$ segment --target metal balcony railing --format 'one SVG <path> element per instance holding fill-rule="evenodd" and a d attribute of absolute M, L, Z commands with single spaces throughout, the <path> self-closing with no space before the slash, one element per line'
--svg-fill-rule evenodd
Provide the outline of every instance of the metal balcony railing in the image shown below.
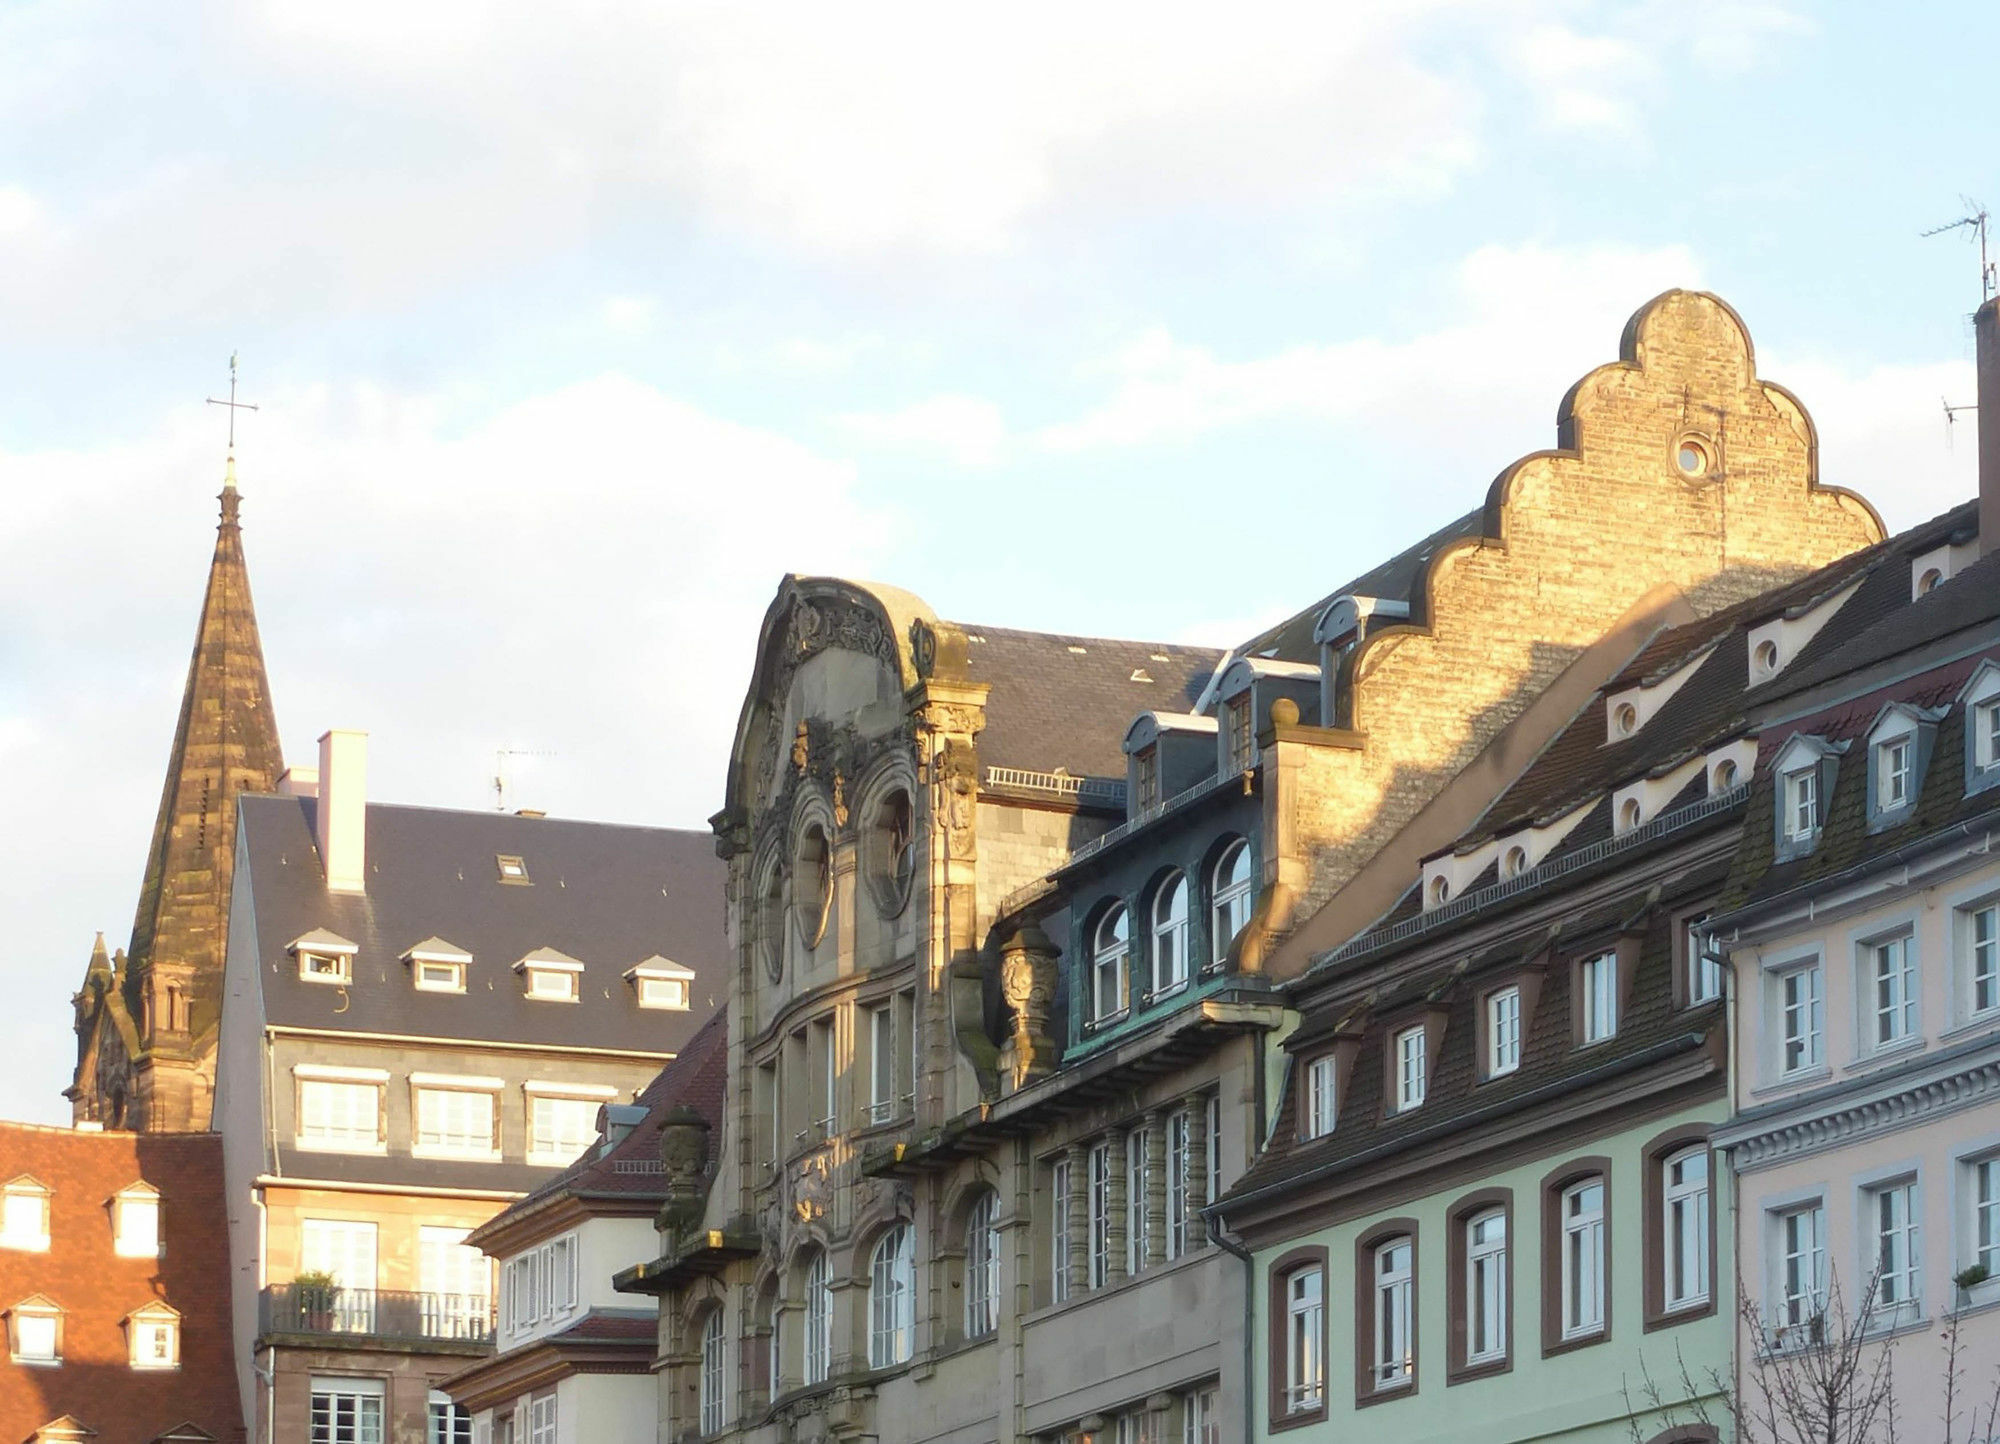
<path fill-rule="evenodd" d="M 262 1289 L 259 1304 L 259 1329 L 262 1334 L 285 1333 L 406 1341 L 491 1342 L 494 1332 L 494 1303 L 489 1296 L 277 1284 Z"/>

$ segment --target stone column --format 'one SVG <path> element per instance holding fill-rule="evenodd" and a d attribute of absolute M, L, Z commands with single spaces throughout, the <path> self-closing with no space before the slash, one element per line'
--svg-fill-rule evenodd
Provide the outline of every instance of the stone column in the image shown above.
<path fill-rule="evenodd" d="M 1189 1252 L 1207 1245 L 1207 1230 L 1200 1213 L 1207 1197 L 1208 1175 L 1208 1099 L 1206 1093 L 1195 1093 L 1182 1100 L 1186 1110 L 1188 1159 L 1185 1184 L 1186 1240 Z"/>
<path fill-rule="evenodd" d="M 1147 1197 L 1144 1202 L 1147 1220 L 1147 1250 L 1144 1265 L 1150 1267 L 1165 1262 L 1167 1239 L 1167 1198 L 1166 1180 L 1168 1121 L 1173 1110 L 1163 1109 L 1151 1114 L 1145 1134 Z"/>
<path fill-rule="evenodd" d="M 1072 1144 L 1066 1153 L 1069 1175 L 1069 1224 L 1067 1246 L 1070 1293 L 1072 1298 L 1089 1289 L 1088 1268 L 1088 1241 L 1089 1219 L 1088 1194 L 1088 1148 L 1080 1144 Z"/>
<path fill-rule="evenodd" d="M 1126 1266 L 1128 1241 L 1127 1218 L 1127 1152 L 1130 1142 L 1130 1134 L 1122 1129 L 1112 1131 L 1108 1136 L 1108 1208 L 1107 1283 L 1116 1283 L 1129 1276 Z"/>

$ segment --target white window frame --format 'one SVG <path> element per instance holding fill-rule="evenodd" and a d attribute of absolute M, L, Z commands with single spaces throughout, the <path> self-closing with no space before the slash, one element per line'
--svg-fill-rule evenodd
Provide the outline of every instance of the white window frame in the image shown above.
<path fill-rule="evenodd" d="M 1825 1065 L 1824 970 L 1820 956 L 1814 955 L 1772 970 L 1776 1077 L 1782 1080 L 1813 1073 Z"/>
<path fill-rule="evenodd" d="M 1961 1163 L 1965 1204 L 1965 1265 L 1985 1265 L 1990 1279 L 2000 1280 L 2000 1153 L 1989 1153 L 1983 1156 L 1964 1158 Z"/>
<path fill-rule="evenodd" d="M 31 1177 L 22 1175 L 0 1188 L 0 1248 L 32 1252 L 48 1252 L 50 1245 L 51 1189 Z"/>
<path fill-rule="evenodd" d="M 529 1403 L 529 1431 L 526 1444 L 557 1444 L 560 1436 L 559 1423 L 558 1392 L 552 1387 L 531 1395 Z"/>
<path fill-rule="evenodd" d="M 1898 811 L 1912 802 L 1917 738 L 1913 729 L 1882 740 L 1875 745 L 1876 810 L 1881 813 Z"/>
<path fill-rule="evenodd" d="M 808 1386 L 825 1383 L 830 1371 L 833 1312 L 830 1257 L 822 1248 L 814 1256 L 807 1269 L 804 1287 L 804 1334 L 802 1360 L 803 1382 Z"/>
<path fill-rule="evenodd" d="M 998 1194 L 987 1188 L 974 1202 L 967 1219 L 965 1259 L 965 1334 L 968 1339 L 985 1337 L 997 1332 L 1000 1298 L 1000 1238 L 998 1226 Z"/>
<path fill-rule="evenodd" d="M 426 1444 L 474 1444 L 475 1434 L 474 1417 L 469 1409 L 452 1401 L 448 1394 L 432 1388 L 427 1401 L 427 1419 Z"/>
<path fill-rule="evenodd" d="M 1070 1268 L 1070 1237 L 1074 1224 L 1071 1191 L 1071 1163 L 1066 1156 L 1052 1161 L 1050 1173 L 1051 1215 L 1050 1243 L 1051 1247 L 1051 1301 L 1059 1304 L 1070 1297 L 1073 1285 Z"/>
<path fill-rule="evenodd" d="M 1127 1217 L 1126 1222 L 1127 1257 L 1126 1270 L 1127 1276 L 1135 1276 L 1148 1266 L 1151 1246 L 1149 1198 L 1151 1183 L 1151 1164 L 1148 1126 L 1142 1125 L 1130 1129 L 1125 1136 Z"/>
<path fill-rule="evenodd" d="M 908 1223 L 897 1223 L 876 1244 L 871 1254 L 869 1297 L 869 1364 L 874 1370 L 907 1364 L 913 1355 L 915 1314 L 914 1231 Z"/>
<path fill-rule="evenodd" d="M 1401 1235 L 1378 1242 L 1371 1251 L 1371 1388 L 1376 1392 L 1410 1387 L 1415 1381 L 1415 1335 L 1413 1325 L 1415 1239 L 1409 1235 Z"/>
<path fill-rule="evenodd" d="M 1862 945 L 1863 1044 L 1869 1052 L 1893 1050 L 1919 1037 L 1919 1005 L 1920 983 L 1914 930 L 1869 938 Z"/>
<path fill-rule="evenodd" d="M 1187 1184 L 1191 1159 L 1191 1117 L 1188 1109 L 1182 1108 L 1171 1113 L 1166 1120 L 1165 1185 L 1166 1222 L 1165 1255 L 1169 1262 L 1187 1253 L 1189 1216 Z"/>
<path fill-rule="evenodd" d="M 1093 930 L 1092 969 L 1093 1021 L 1102 1022 L 1121 1016 L 1129 1007 L 1130 912 L 1122 902 L 1106 910 Z"/>
<path fill-rule="evenodd" d="M 1508 1278 L 1509 1262 L 1508 1218 L 1505 1210 L 1497 1207 L 1481 1211 L 1464 1220 L 1464 1244 L 1466 1251 L 1465 1295 L 1466 1319 L 1466 1362 L 1470 1367 L 1502 1362 L 1508 1355 L 1507 1315 L 1509 1298 Z M 1490 1230 L 1497 1224 L 1497 1235 Z"/>
<path fill-rule="evenodd" d="M 890 1122 L 897 1116 L 897 1053 L 895 1041 L 895 1004 L 892 998 L 867 1009 L 869 1022 L 869 1122 L 873 1126 Z"/>
<path fill-rule="evenodd" d="M 350 987 L 353 981 L 352 951 L 336 951 L 318 948 L 299 948 L 296 953 L 300 980 L 331 986 Z"/>
<path fill-rule="evenodd" d="M 142 1182 L 130 1185 L 113 1197 L 114 1255 L 123 1258 L 157 1258 L 161 1252 L 161 1200 L 158 1190 Z"/>
<path fill-rule="evenodd" d="M 1248 840 L 1239 838 L 1232 842 L 1218 858 L 1211 874 L 1211 966 L 1223 966 L 1237 936 L 1249 922 L 1255 881 Z M 1231 879 L 1227 875 L 1240 857 L 1243 864 L 1241 877 Z"/>
<path fill-rule="evenodd" d="M 1989 897 L 1960 907 L 1956 911 L 1957 932 L 1963 960 L 1965 1018 L 1969 1021 L 1984 1018 L 2000 1010 L 2000 900 Z"/>
<path fill-rule="evenodd" d="M 1182 1444 L 1221 1444 L 1222 1438 L 1218 1388 L 1213 1385 L 1187 1390 L 1182 1396 L 1182 1413 L 1183 1421 Z"/>
<path fill-rule="evenodd" d="M 1560 1277 L 1561 1291 L 1560 1318 L 1562 1340 L 1566 1342 L 1601 1335 L 1606 1328 L 1607 1304 L 1605 1281 L 1607 1250 L 1606 1179 L 1595 1175 L 1574 1182 L 1562 1190 L 1558 1198 L 1561 1239 Z M 1595 1192 L 1594 1202 L 1587 1196 Z"/>
<path fill-rule="evenodd" d="M 1705 1307 L 1710 1303 L 1713 1241 L 1711 1235 L 1713 1159 L 1705 1141 L 1675 1151 L 1661 1160 L 1662 1220 L 1664 1235 L 1661 1241 L 1663 1312 L 1674 1313 Z M 1699 1161 L 1699 1176 L 1687 1168 Z"/>
<path fill-rule="evenodd" d="M 135 1311 L 127 1317 L 128 1367 L 137 1372 L 160 1372 L 177 1370 L 180 1366 L 180 1314 L 169 1306 L 156 1303 Z"/>
<path fill-rule="evenodd" d="M 1287 1414 L 1296 1414 L 1319 1409 L 1325 1401 L 1325 1271 L 1319 1264 L 1300 1267 L 1285 1276 L 1287 1319 L 1285 1402 Z"/>
<path fill-rule="evenodd" d="M 1305 1068 L 1305 1126 L 1302 1136 L 1308 1140 L 1324 1137 L 1334 1131 L 1337 1121 L 1336 1079 L 1337 1075 L 1336 1059 L 1331 1053 L 1310 1059 Z"/>
<path fill-rule="evenodd" d="M 726 1426 L 728 1401 L 726 1355 L 727 1345 L 724 1324 L 724 1308 L 717 1306 L 709 1311 L 703 1322 L 698 1380 L 698 1411 L 700 1432 L 705 1436 L 717 1433 Z"/>
<path fill-rule="evenodd" d="M 344 1377 L 314 1377 L 310 1380 L 307 1444 L 384 1444 L 388 1434 L 386 1386 L 384 1380 Z"/>
<path fill-rule="evenodd" d="M 598 1109 L 618 1096 L 615 1089 L 548 1083 L 525 1085 L 526 1137 L 525 1162 L 539 1167 L 566 1167 L 592 1145 L 599 1136 L 595 1122 Z M 544 1129 L 541 1114 L 546 1103 L 550 1128 Z M 559 1121 L 566 1117 L 578 1131 L 572 1132 Z"/>
<path fill-rule="evenodd" d="M 466 990 L 466 965 L 463 961 L 444 959 L 412 958 L 412 986 L 419 991 L 463 994 Z"/>
<path fill-rule="evenodd" d="M 1615 950 L 1608 950 L 1581 962 L 1577 968 L 1580 997 L 1580 1037 L 1583 1047 L 1615 1039 L 1618 1031 L 1619 977 L 1618 957 Z"/>
<path fill-rule="evenodd" d="M 302 1151 L 384 1155 L 387 1151 L 384 1089 L 390 1077 L 386 1070 L 298 1065 L 294 1069 L 296 1107 L 294 1145 Z M 361 1123 L 365 1098 L 369 1123 Z M 315 1127 L 314 1113 L 321 1114 Z"/>
<path fill-rule="evenodd" d="M 1190 906 L 1192 889 L 1185 874 L 1176 870 L 1164 879 L 1154 894 L 1151 923 L 1151 960 L 1152 994 L 1156 999 L 1184 988 L 1190 977 Z"/>
<path fill-rule="evenodd" d="M 1485 1076 L 1490 1079 L 1507 1076 L 1519 1069 L 1522 1055 L 1522 998 L 1518 985 L 1508 985 L 1487 994 L 1483 1004 L 1486 1029 Z"/>
<path fill-rule="evenodd" d="M 1826 1211 L 1823 1199 L 1815 1198 L 1772 1211 L 1773 1263 L 1773 1329 L 1781 1336 L 1802 1327 L 1809 1331 L 1823 1314 L 1826 1301 Z M 1782 1347 L 1787 1343 L 1782 1337 L 1778 1341 Z"/>
<path fill-rule="evenodd" d="M 1872 1180 L 1862 1188 L 1860 1226 L 1864 1241 L 1862 1277 L 1874 1280 L 1876 1291 L 1871 1305 L 1875 1327 L 1892 1327 L 1914 1317 L 1922 1301 L 1922 1205 L 1918 1179 L 1909 1173 L 1896 1177 Z"/>
<path fill-rule="evenodd" d="M 2000 698 L 1988 697 L 1973 702 L 1968 710 L 1968 724 L 1973 730 L 1973 757 L 1975 770 L 1983 774 L 2000 766 Z"/>
<path fill-rule="evenodd" d="M 1087 1263 L 1088 1285 L 1091 1289 L 1103 1288 L 1109 1280 L 1110 1245 L 1109 1241 L 1111 1152 L 1108 1140 L 1100 1140 L 1091 1146 L 1087 1155 Z"/>
<path fill-rule="evenodd" d="M 1816 763 L 1785 773 L 1782 788 L 1785 817 L 1784 829 L 1787 840 L 1796 844 L 1810 843 L 1820 832 L 1819 805 L 1819 769 Z"/>
<path fill-rule="evenodd" d="M 412 1075 L 411 1155 L 490 1161 L 500 1158 L 499 1130 L 501 1078 L 463 1079 L 446 1075 Z M 460 1100 L 484 1099 L 486 1111 L 484 1142 L 459 1141 L 454 1135 L 460 1131 L 443 1125 L 477 1121 L 438 1116 L 438 1109 L 448 1115 L 455 1109 L 472 1107 Z M 465 1141 L 479 1137 L 475 1127 L 462 1130 Z"/>
<path fill-rule="evenodd" d="M 1683 927 L 1683 942 L 1685 953 L 1685 996 L 1688 1007 L 1720 999 L 1723 992 L 1723 963 L 1713 950 L 1703 928 L 1709 917 L 1704 914 L 1687 920 Z"/>
<path fill-rule="evenodd" d="M 64 1310 L 48 1300 L 38 1295 L 9 1309 L 9 1356 L 15 1364 L 32 1367 L 52 1367 L 62 1364 Z"/>
<path fill-rule="evenodd" d="M 1394 1034 L 1395 1064 L 1396 1113 L 1400 1113 L 1421 1107 L 1427 1095 L 1427 1050 L 1426 1025 L 1416 1024 L 1399 1030 Z"/>

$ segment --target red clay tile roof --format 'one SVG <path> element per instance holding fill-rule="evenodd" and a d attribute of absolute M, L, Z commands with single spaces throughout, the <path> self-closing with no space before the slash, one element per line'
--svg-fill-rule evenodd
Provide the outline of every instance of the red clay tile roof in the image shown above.
<path fill-rule="evenodd" d="M 20 1367 L 0 1353 L 0 1440 L 19 1440 L 67 1413 L 94 1431 L 105 1444 L 143 1444 L 187 1422 L 230 1444 L 245 1439 L 232 1355 L 229 1260 L 220 1135 L 99 1133 L 0 1121 L 0 1184 L 26 1174 L 51 1190 L 49 1251 L 0 1250 L 0 1310 L 40 1294 L 64 1309 L 60 1366 Z M 169 1373 L 131 1370 L 124 1321 L 134 1310 L 158 1300 L 181 1313 L 181 1367 Z M 158 1259 L 119 1258 L 114 1252 L 110 1200 L 123 1189 L 141 1180 L 159 1191 L 162 1252 Z"/>

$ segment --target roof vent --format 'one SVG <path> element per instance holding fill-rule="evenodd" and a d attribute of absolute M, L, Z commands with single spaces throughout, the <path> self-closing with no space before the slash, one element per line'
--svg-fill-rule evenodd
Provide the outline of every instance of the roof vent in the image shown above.
<path fill-rule="evenodd" d="M 1067 646 L 1066 650 L 1071 654 L 1080 655 L 1086 654 L 1086 648 L 1082 646 L 1073 644 Z"/>
<path fill-rule="evenodd" d="M 1135 668 L 1129 677 L 1130 682 L 1151 684 L 1154 680 L 1144 668 Z"/>

